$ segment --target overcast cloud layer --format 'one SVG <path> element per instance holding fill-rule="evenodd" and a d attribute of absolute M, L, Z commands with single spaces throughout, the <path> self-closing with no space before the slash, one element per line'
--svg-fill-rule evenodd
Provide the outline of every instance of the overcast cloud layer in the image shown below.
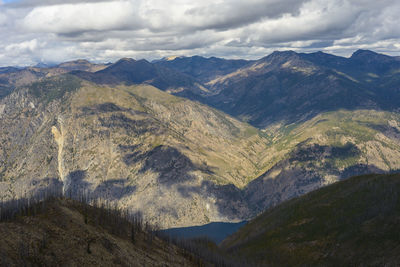
<path fill-rule="evenodd" d="M 81 58 L 85 58 L 96 62 L 107 62 L 126 57 L 153 59 L 171 55 L 197 55 L 233 58 L 260 58 L 276 50 L 292 50 L 306 52 L 321 51 L 347 56 L 357 49 L 368 49 L 393 55 L 400 55 L 400 1 L 396 0 L 221 0 L 204 0 L 200 1 L 184 0 L 119 0 L 115 1 L 87 0 L 0 0 L 0 66 L 13 65 L 31 65 L 41 62 L 59 62 Z"/>

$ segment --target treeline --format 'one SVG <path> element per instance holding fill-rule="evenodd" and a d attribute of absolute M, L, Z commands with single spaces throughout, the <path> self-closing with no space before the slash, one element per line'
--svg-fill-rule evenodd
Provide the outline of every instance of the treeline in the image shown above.
<path fill-rule="evenodd" d="M 28 194 L 20 198 L 15 198 L 0 201 L 0 222 L 9 221 L 13 220 L 18 216 L 33 216 L 44 211 L 47 204 L 56 198 L 62 198 L 63 196 L 62 188 L 58 186 L 53 187 L 48 187 L 44 189 L 39 190 L 36 192 Z"/>
<path fill-rule="evenodd" d="M 62 187 L 56 186 L 42 189 L 21 198 L 5 200 L 0 200 L 0 222 L 11 221 L 20 216 L 34 216 L 42 214 L 51 203 L 58 200 L 62 200 L 66 201 L 67 205 L 77 209 L 83 216 L 84 223 L 88 223 L 99 226 L 107 230 L 112 234 L 124 237 L 130 236 L 131 240 L 135 241 L 135 234 L 140 232 L 145 233 L 153 239 L 157 229 L 156 227 L 144 221 L 140 212 L 133 212 L 119 207 L 117 202 L 104 199 L 94 196 L 89 190 L 79 190 L 73 193 L 70 191 L 63 194 Z"/>
<path fill-rule="evenodd" d="M 174 237 L 160 231 L 158 227 L 147 222 L 143 218 L 140 212 L 132 212 L 127 209 L 120 208 L 117 203 L 96 197 L 86 190 L 82 190 L 72 193 L 63 194 L 62 189 L 57 187 L 38 191 L 34 194 L 18 199 L 13 199 L 0 202 L 0 222 L 11 221 L 16 219 L 20 216 L 36 216 L 45 213 L 48 206 L 56 201 L 63 201 L 69 206 L 79 211 L 82 215 L 82 219 L 85 224 L 89 224 L 101 227 L 114 235 L 124 238 L 128 238 L 134 244 L 140 240 L 149 246 L 150 250 L 155 238 L 162 240 L 158 245 L 162 244 L 167 247 L 173 245 L 179 248 L 180 252 L 193 263 L 198 266 L 250 266 L 246 260 L 233 259 L 222 252 L 214 242 L 206 238 L 188 239 Z M 91 253 L 91 240 L 87 241 L 87 253 Z"/>

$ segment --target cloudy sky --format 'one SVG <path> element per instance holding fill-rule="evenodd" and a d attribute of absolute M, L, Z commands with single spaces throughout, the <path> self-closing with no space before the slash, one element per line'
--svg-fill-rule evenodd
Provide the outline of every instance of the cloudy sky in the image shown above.
<path fill-rule="evenodd" d="M 305 52 L 322 51 L 347 56 L 357 49 L 370 49 L 392 55 L 400 55 L 400 0 L 394 0 L 200 0 L 75 0 L 0 0 L 0 66 L 11 65 L 31 65 L 41 62 L 53 63 L 82 58 L 97 62 L 110 62 L 122 57 L 145 58 L 149 60 L 172 55 L 197 55 L 233 58 L 260 58 L 276 50 L 292 50 Z"/>

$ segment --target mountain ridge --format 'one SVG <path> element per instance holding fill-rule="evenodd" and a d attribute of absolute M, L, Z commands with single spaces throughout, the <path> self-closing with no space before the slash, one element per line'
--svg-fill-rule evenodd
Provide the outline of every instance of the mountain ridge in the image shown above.
<path fill-rule="evenodd" d="M 304 54 L 288 51 L 274 53 L 254 62 L 233 61 L 210 58 L 176 58 L 170 62 L 183 60 L 182 65 L 175 65 L 174 69 L 145 61 L 124 58 L 97 71 L 85 71 L 86 61 L 67 62 L 65 67 L 12 69 L 0 74 L 3 95 L 0 99 L 0 183 L 1 197 L 5 199 L 16 197 L 48 187 L 62 186 L 67 193 L 85 189 L 119 203 L 121 206 L 143 211 L 148 220 L 164 228 L 199 225 L 215 221 L 239 221 L 249 219 L 261 212 L 284 201 L 353 175 L 375 172 L 387 173 L 400 169 L 400 144 L 399 89 L 400 81 L 396 60 L 382 68 L 365 63 L 356 65 L 352 59 L 320 53 Z M 191 60 L 199 61 L 190 69 Z M 212 71 L 202 69 L 213 65 Z M 353 66 L 364 66 L 360 71 Z M 210 79 L 215 83 L 200 82 Z"/>

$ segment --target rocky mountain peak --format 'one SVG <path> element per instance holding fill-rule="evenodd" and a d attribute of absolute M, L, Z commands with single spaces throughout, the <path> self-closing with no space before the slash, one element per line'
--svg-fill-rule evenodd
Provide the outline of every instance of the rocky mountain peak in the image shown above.
<path fill-rule="evenodd" d="M 373 52 L 375 51 L 365 50 L 360 49 L 356 51 L 355 51 L 350 58 L 350 59 L 355 60 L 359 60 L 369 62 L 373 62 L 382 63 L 382 61 L 387 62 L 395 61 L 394 60 L 394 58 L 384 54 Z"/>
<path fill-rule="evenodd" d="M 298 57 L 298 55 L 296 52 L 289 50 L 291 51 L 275 51 L 269 55 L 263 58 L 262 60 L 269 61 L 279 62 L 286 61 L 289 59 Z"/>

